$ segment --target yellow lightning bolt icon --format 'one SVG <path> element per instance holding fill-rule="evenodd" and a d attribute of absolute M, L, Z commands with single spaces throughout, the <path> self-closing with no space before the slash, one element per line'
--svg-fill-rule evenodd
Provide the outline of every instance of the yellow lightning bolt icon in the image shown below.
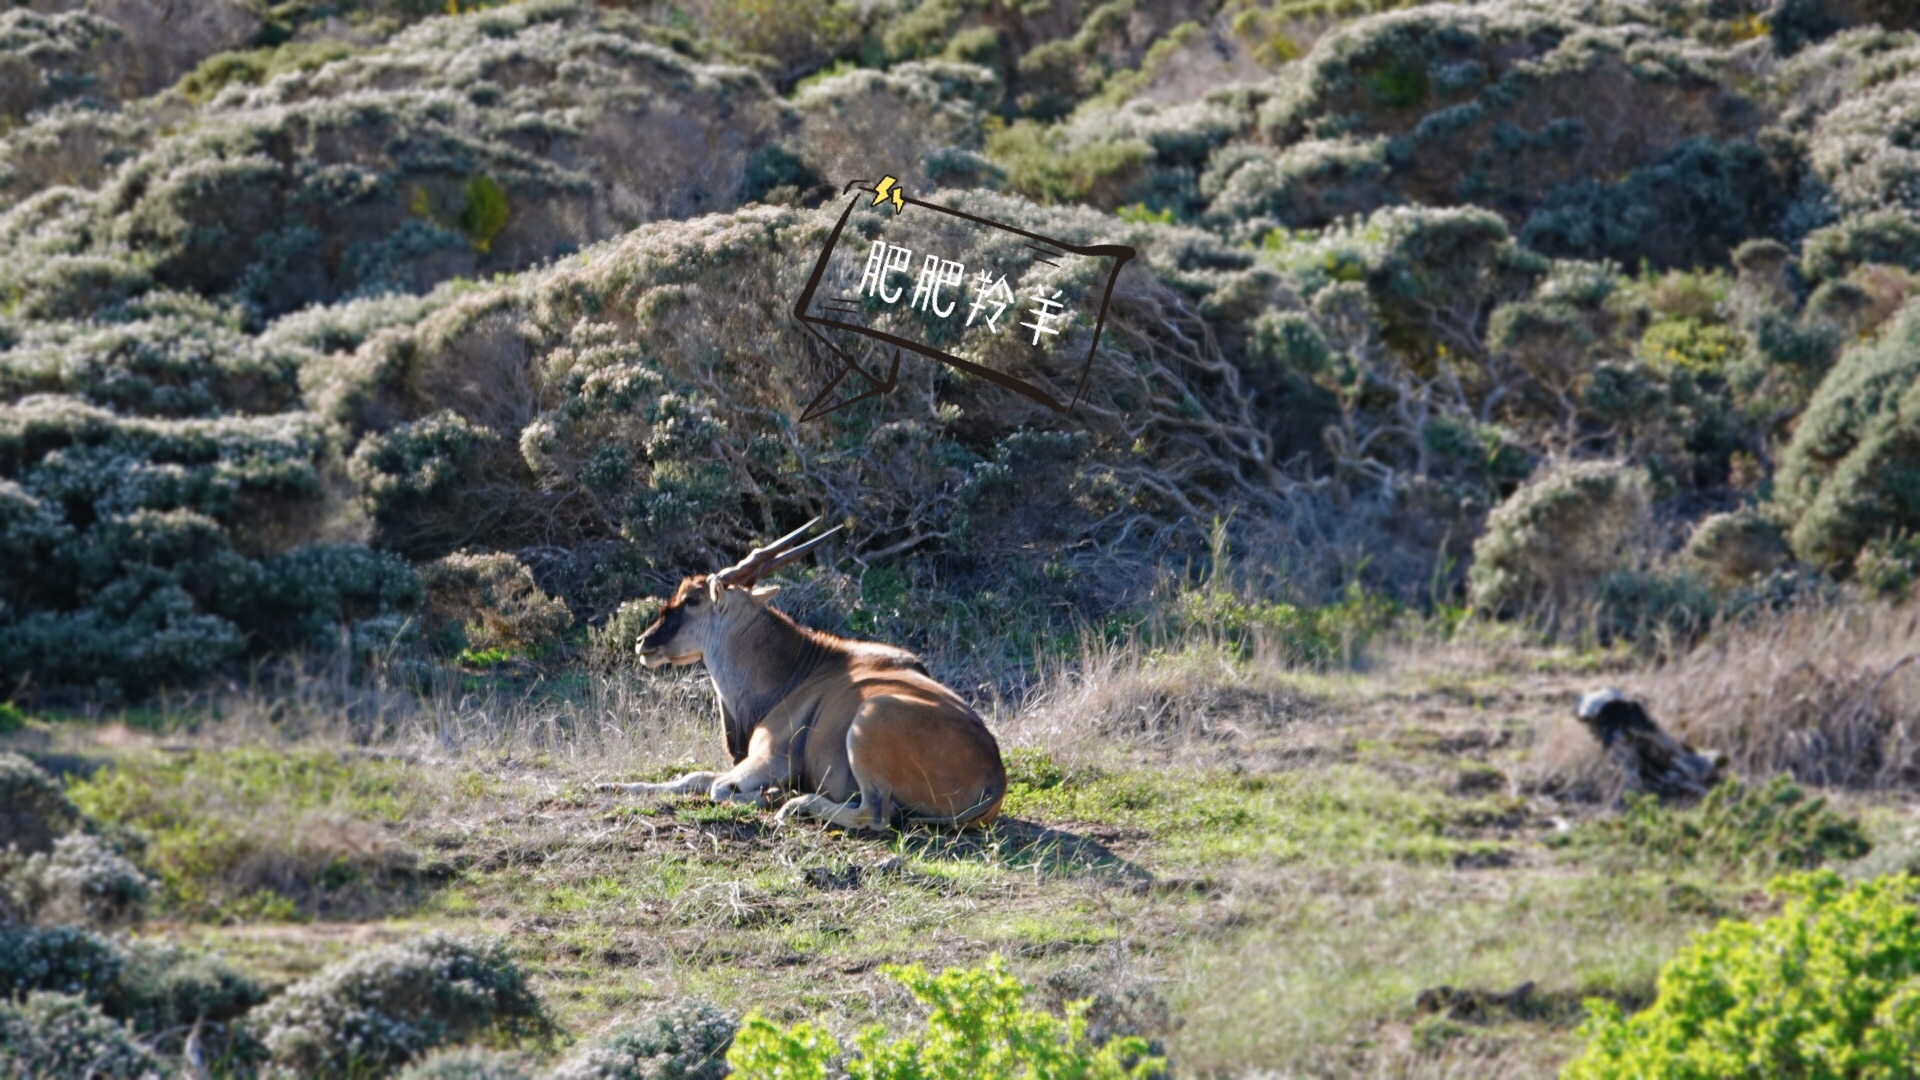
<path fill-rule="evenodd" d="M 895 177 L 889 175 L 883 177 L 877 186 L 875 195 L 871 205 L 876 206 L 891 199 L 897 215 L 904 207 L 902 192 Z"/>

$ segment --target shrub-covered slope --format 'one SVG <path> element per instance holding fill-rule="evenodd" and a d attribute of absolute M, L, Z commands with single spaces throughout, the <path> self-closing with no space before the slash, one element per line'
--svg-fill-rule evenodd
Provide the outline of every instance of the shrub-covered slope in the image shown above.
<path fill-rule="evenodd" d="M 1899 581 L 1910 451 L 1898 435 L 1906 302 L 1920 246 L 1901 119 L 1920 92 L 1920 38 L 1871 5 L 1538 0 L 1362 5 L 1135 3 L 695 4 L 678 14 L 577 0 L 529 0 L 446 15 L 402 5 L 284 6 L 233 30 L 180 38 L 165 58 L 113 63 L 133 83 L 100 83 L 97 50 L 132 33 L 120 9 L 10 10 L 4 63 L 27 63 L 0 153 L 0 684 L 141 693 L 283 651 L 544 650 L 638 591 L 815 515 L 855 521 L 852 553 L 921 605 L 887 632 L 926 635 L 962 610 L 985 629 L 1135 611 L 1167 559 L 1199 556 L 1218 517 L 1254 588 L 1312 602 L 1353 581 L 1411 601 L 1460 596 L 1495 614 L 1608 607 L 1608 634 L 1749 604 L 1788 550 L 1813 569 Z M 896 393 L 816 423 L 793 419 L 829 374 L 787 312 L 848 181 L 882 172 L 942 201 L 1056 237 L 1135 244 L 1081 409 L 1060 418 L 994 386 L 910 358 Z M 1576 567 L 1522 533 L 1572 459 L 1631 473 L 1640 523 Z M 869 589 L 828 572 L 812 614 L 838 624 Z"/>

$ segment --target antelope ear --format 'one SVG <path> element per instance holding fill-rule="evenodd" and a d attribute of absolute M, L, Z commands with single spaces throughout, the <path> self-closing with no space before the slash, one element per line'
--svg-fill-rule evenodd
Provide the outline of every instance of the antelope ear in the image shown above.
<path fill-rule="evenodd" d="M 751 591 L 751 595 L 756 598 L 765 598 L 773 595 L 780 591 L 781 586 L 775 585 L 755 585 Z"/>
<path fill-rule="evenodd" d="M 717 577 L 709 576 L 707 587 L 710 602 L 717 604 L 720 598 L 722 586 Z"/>

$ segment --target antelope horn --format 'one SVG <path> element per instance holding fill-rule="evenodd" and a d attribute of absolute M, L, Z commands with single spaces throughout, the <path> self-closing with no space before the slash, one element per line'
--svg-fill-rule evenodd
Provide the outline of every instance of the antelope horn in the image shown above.
<path fill-rule="evenodd" d="M 819 522 L 820 518 L 816 517 L 792 532 L 766 546 L 754 549 L 740 562 L 713 575 L 719 583 L 743 586 L 751 585 L 765 575 L 797 560 L 841 530 L 844 526 L 837 526 L 802 544 L 790 547 L 789 545 Z"/>

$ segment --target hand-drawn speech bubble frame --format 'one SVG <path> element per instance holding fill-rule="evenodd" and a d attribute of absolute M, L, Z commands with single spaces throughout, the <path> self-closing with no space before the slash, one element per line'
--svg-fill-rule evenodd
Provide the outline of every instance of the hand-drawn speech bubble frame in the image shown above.
<path fill-rule="evenodd" d="M 890 193 L 899 214 L 903 203 L 1023 237 L 1038 254 L 1038 261 L 1051 262 L 1050 256 L 1063 253 L 1115 259 L 1102 292 L 1092 337 L 1073 397 L 1065 404 L 1037 385 L 914 340 L 858 324 L 808 312 L 847 221 L 860 202 L 878 192 L 864 180 L 854 180 L 843 187 L 843 194 L 856 191 L 829 235 L 805 287 L 794 306 L 794 316 L 841 361 L 842 368 L 805 408 L 800 421 L 811 420 L 896 388 L 901 349 L 905 349 L 1001 385 L 1061 413 L 1070 413 L 1083 396 L 1119 270 L 1138 253 L 1127 245 L 1076 245 L 947 207 L 902 195 L 897 188 Z M 895 346 L 890 367 L 884 378 L 868 370 L 830 339 L 820 328 L 839 329 Z M 822 406 L 849 373 L 862 377 L 871 388 L 837 404 Z"/>

